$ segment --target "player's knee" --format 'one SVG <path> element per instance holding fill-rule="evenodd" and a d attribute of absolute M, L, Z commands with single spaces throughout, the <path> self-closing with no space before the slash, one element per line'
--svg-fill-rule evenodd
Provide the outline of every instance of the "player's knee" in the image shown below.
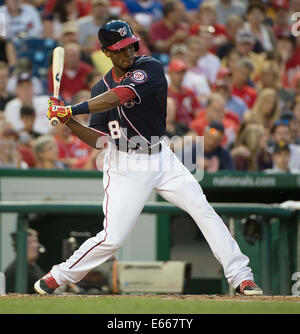
<path fill-rule="evenodd" d="M 114 243 L 112 244 L 111 245 L 111 249 L 114 251 L 116 251 L 120 249 L 122 245 L 123 244 L 118 243 Z"/>
<path fill-rule="evenodd" d="M 116 237 L 112 238 L 110 238 L 107 240 L 107 244 L 111 250 L 115 252 L 116 251 L 120 249 L 123 243 L 121 239 Z"/>

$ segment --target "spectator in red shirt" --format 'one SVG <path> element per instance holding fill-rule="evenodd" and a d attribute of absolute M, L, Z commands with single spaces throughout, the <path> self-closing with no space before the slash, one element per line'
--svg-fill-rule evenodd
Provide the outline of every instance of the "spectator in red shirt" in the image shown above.
<path fill-rule="evenodd" d="M 275 12 L 275 16 L 273 22 L 273 31 L 276 36 L 279 33 L 285 32 L 290 30 L 290 24 L 289 1 L 287 0 L 274 0 L 272 5 L 274 9 Z"/>
<path fill-rule="evenodd" d="M 160 53 L 169 53 L 171 48 L 173 44 L 179 43 L 183 43 L 188 36 L 188 27 L 182 20 L 184 16 L 185 12 L 185 8 L 183 4 L 179 1 L 171 1 L 164 4 L 163 9 L 163 18 L 160 20 L 151 24 L 149 34 L 149 41 L 153 50 L 154 51 Z"/>
<path fill-rule="evenodd" d="M 89 73 L 93 72 L 93 68 L 90 64 L 85 63 L 80 60 L 81 56 L 80 47 L 78 44 L 72 43 L 68 43 L 65 47 L 65 60 L 64 69 L 61 81 L 60 92 L 61 97 L 65 100 L 66 104 L 70 103 L 74 95 L 81 90 L 88 88 L 85 82 L 85 78 Z M 50 93 L 53 93 L 52 67 L 50 67 L 48 74 L 48 89 Z"/>
<path fill-rule="evenodd" d="M 278 62 L 278 67 L 280 68 L 282 76 L 282 83 L 284 88 L 289 89 L 293 88 L 292 86 L 295 73 L 299 72 L 300 68 L 300 38 L 296 36 L 296 38 L 289 33 L 282 33 L 277 36 L 278 44 L 279 57 Z"/>
<path fill-rule="evenodd" d="M 79 0 L 48 0 L 45 5 L 44 13 L 47 14 L 54 13 L 58 15 L 58 18 L 60 22 L 64 22 L 84 16 L 88 15 L 91 11 L 92 7 L 91 1 Z"/>
<path fill-rule="evenodd" d="M 72 168 L 78 168 L 82 167 L 82 163 L 90 153 L 92 150 L 92 148 L 83 142 L 76 136 L 72 135 L 71 130 L 67 127 L 61 124 L 59 124 L 55 129 L 54 137 L 58 147 L 58 156 L 59 160 L 66 166 Z"/>
<path fill-rule="evenodd" d="M 239 59 L 236 65 L 233 69 L 232 74 L 232 88 L 231 93 L 243 99 L 249 108 L 253 106 L 257 96 L 256 90 L 252 87 L 248 85 L 252 71 L 254 70 L 253 64 L 250 58 L 244 57 Z"/>
<path fill-rule="evenodd" d="M 242 119 L 244 114 L 248 109 L 247 105 L 245 103 L 241 98 L 231 94 L 230 83 L 230 74 L 232 73 L 224 74 L 229 70 L 225 68 L 221 70 L 220 70 L 217 78 L 213 86 L 213 90 L 223 96 L 226 102 L 226 105 L 227 113 L 232 115 L 232 119 L 235 119 L 237 124 L 239 124 Z"/>
<path fill-rule="evenodd" d="M 77 139 L 72 142 L 77 150 L 79 146 L 81 151 L 73 153 L 73 148 L 71 154 L 72 155 L 78 156 L 77 161 L 72 167 L 78 169 L 89 170 L 93 170 L 97 169 L 99 170 L 103 170 L 103 161 L 104 155 L 100 154 L 98 149 L 91 149 L 82 142 L 76 138 Z M 80 90 L 74 97 L 72 101 L 72 105 L 80 103 L 89 99 L 90 97 L 90 90 Z M 74 117 L 82 124 L 88 126 L 90 117 L 90 114 L 81 114 Z M 102 136 L 102 144 L 105 145 L 107 144 L 107 140 L 106 136 Z M 64 145 L 60 145 L 61 150 Z M 98 82 L 99 80 L 95 81 Z M 96 73 L 93 74 L 96 75 Z"/>
<path fill-rule="evenodd" d="M 121 16 L 130 14 L 129 13 L 129 10 L 126 3 L 120 0 L 110 0 L 110 13 L 113 15 Z"/>
<path fill-rule="evenodd" d="M 203 136 L 205 128 L 211 122 L 215 122 L 222 123 L 225 129 L 225 133 L 222 139 L 222 146 L 226 147 L 234 140 L 239 128 L 239 124 L 236 118 L 232 118 L 232 112 L 228 112 L 225 107 L 226 106 L 226 102 L 223 96 L 218 93 L 212 93 L 209 98 L 206 107 L 200 110 L 196 115 L 195 119 L 189 124 L 190 128 L 196 132 L 198 136 Z"/>
<path fill-rule="evenodd" d="M 190 89 L 182 85 L 183 79 L 187 70 L 187 64 L 181 60 L 177 59 L 173 59 L 169 65 L 169 79 L 168 96 L 174 98 L 176 105 L 176 121 L 181 123 L 187 125 L 194 119 L 195 111 L 201 107 L 201 106 L 194 92 Z"/>
<path fill-rule="evenodd" d="M 66 167 L 73 168 L 78 168 L 82 167 L 82 163 L 90 153 L 92 150 L 90 146 L 81 141 L 78 137 L 74 136 L 69 128 L 60 124 L 55 128 L 54 136 L 58 149 L 58 158 Z"/>

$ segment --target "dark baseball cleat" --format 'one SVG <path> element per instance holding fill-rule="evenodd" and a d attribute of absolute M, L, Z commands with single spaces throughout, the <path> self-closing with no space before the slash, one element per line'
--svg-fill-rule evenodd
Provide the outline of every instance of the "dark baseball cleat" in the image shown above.
<path fill-rule="evenodd" d="M 242 282 L 236 290 L 237 294 L 239 295 L 252 296 L 259 295 L 263 295 L 263 291 L 251 280 L 246 280 Z"/>
<path fill-rule="evenodd" d="M 52 276 L 49 271 L 49 273 L 44 276 L 34 284 L 34 289 L 38 294 L 43 295 L 48 295 L 53 294 L 53 293 L 59 286 L 55 279 Z"/>

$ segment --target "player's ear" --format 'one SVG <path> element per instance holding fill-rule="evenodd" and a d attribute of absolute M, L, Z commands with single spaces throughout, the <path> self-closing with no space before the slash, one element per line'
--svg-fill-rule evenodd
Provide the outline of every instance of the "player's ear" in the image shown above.
<path fill-rule="evenodd" d="M 102 48 L 102 52 L 108 57 L 110 57 L 110 51 L 108 49 L 104 48 Z"/>

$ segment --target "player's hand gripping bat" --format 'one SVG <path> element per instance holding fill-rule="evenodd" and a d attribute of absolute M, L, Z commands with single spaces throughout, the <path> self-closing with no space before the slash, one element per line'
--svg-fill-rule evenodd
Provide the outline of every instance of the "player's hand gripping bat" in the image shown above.
<path fill-rule="evenodd" d="M 56 98 L 60 97 L 59 96 L 59 92 L 62 75 L 63 71 L 64 63 L 64 48 L 62 47 L 56 47 L 53 52 L 52 66 L 53 86 L 53 96 Z M 59 122 L 58 118 L 55 117 L 51 118 L 50 123 L 52 126 L 56 126 L 60 123 Z"/>

